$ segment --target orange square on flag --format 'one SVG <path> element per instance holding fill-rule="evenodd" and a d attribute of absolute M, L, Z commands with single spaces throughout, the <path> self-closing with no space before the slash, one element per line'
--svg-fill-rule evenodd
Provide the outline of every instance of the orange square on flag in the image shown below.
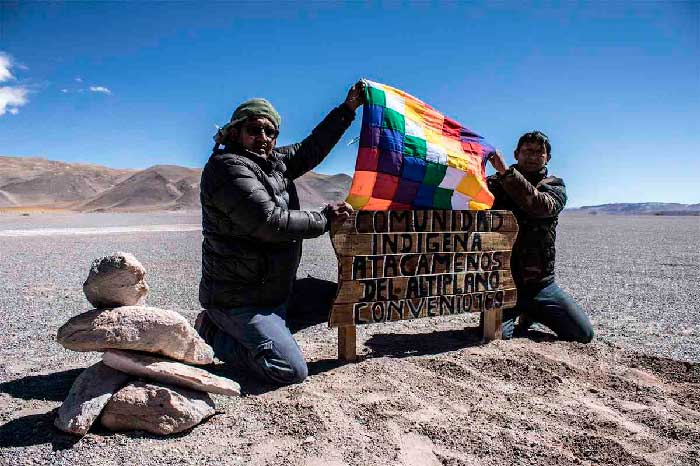
<path fill-rule="evenodd" d="M 391 205 L 393 201 L 386 199 L 370 198 L 368 203 L 363 206 L 362 210 L 388 210 Z"/>
<path fill-rule="evenodd" d="M 438 112 L 433 109 L 426 106 L 424 111 L 423 116 L 426 126 L 432 129 L 436 132 L 442 135 L 443 129 L 444 116 Z"/>
<path fill-rule="evenodd" d="M 355 173 L 350 190 L 350 195 L 370 197 L 376 181 L 378 172 L 362 171 L 355 171 Z"/>

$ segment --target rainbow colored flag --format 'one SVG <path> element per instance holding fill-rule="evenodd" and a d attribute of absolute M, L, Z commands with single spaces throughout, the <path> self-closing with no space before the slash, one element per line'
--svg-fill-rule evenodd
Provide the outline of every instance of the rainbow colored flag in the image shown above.
<path fill-rule="evenodd" d="M 491 208 L 494 196 L 488 190 L 485 178 L 485 168 L 486 158 L 494 149 L 479 135 L 440 113 L 424 102 L 398 89 L 382 84 L 366 80 L 365 101 L 360 139 L 355 171 L 347 202 L 357 210 L 392 210 L 425 209 L 479 210 Z"/>

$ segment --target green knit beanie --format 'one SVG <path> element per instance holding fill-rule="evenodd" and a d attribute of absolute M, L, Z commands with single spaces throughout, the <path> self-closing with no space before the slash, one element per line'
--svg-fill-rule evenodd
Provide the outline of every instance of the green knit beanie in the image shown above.
<path fill-rule="evenodd" d="M 281 122 L 281 118 L 279 114 L 268 100 L 261 98 L 255 98 L 246 101 L 237 107 L 231 118 L 230 125 L 234 125 L 250 117 L 264 117 L 270 120 L 274 124 L 276 129 L 279 129 Z"/>
<path fill-rule="evenodd" d="M 219 129 L 214 137 L 217 144 L 222 143 L 228 139 L 228 135 L 231 128 L 250 117 L 264 117 L 271 121 L 278 131 L 281 123 L 281 118 L 279 114 L 268 100 L 261 98 L 254 98 L 244 102 L 237 107 L 233 113 L 230 122 Z"/>

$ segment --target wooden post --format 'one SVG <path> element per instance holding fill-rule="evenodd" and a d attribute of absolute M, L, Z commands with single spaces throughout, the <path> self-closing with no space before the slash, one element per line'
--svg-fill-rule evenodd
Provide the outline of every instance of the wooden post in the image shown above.
<path fill-rule="evenodd" d="M 338 359 L 348 362 L 352 362 L 357 359 L 356 348 L 356 326 L 342 326 L 338 328 Z"/>
<path fill-rule="evenodd" d="M 502 339 L 502 314 L 503 310 L 500 308 L 482 311 L 483 329 L 482 342 L 486 343 L 496 339 Z"/>

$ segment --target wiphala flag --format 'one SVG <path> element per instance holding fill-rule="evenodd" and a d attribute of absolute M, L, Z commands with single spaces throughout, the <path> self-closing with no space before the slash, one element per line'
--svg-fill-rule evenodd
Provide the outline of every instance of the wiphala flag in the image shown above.
<path fill-rule="evenodd" d="M 365 90 L 366 101 L 363 107 L 363 118 L 355 171 L 347 201 L 357 210 L 449 209 L 458 210 L 479 210 L 491 208 L 494 197 L 487 188 L 485 177 L 486 158 L 494 149 L 478 134 L 437 111 L 429 105 L 399 89 L 367 80 Z"/>

